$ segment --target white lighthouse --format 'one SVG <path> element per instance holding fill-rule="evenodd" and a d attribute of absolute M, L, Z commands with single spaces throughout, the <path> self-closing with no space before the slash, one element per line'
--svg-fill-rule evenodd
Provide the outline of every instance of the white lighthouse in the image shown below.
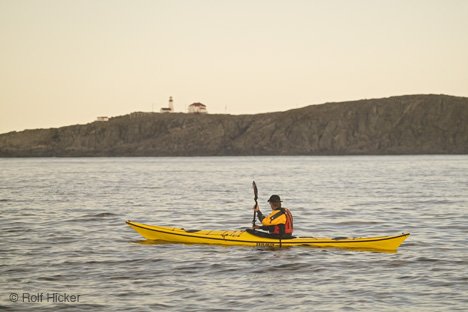
<path fill-rule="evenodd" d="M 169 98 L 169 102 L 168 107 L 161 107 L 160 112 L 163 113 L 170 113 L 174 112 L 173 101 L 173 99 L 171 95 Z"/>
<path fill-rule="evenodd" d="M 169 98 L 169 108 L 171 112 L 174 112 L 173 99 L 171 95 Z"/>

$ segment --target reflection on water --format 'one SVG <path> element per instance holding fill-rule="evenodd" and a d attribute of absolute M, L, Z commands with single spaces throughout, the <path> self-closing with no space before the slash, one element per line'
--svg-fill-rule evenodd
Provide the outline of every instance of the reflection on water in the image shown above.
<path fill-rule="evenodd" d="M 275 308 L 290 311 L 311 311 L 371 310 L 442 311 L 465 310 L 468 295 L 466 235 L 468 231 L 468 179 L 468 156 L 412 156 L 370 157 L 244 157 L 7 159 L 0 159 L 0 229 L 0 310 L 48 310 L 53 309 L 115 311 L 169 310 L 178 311 L 232 311 L 261 310 L 275 302 Z M 253 206 L 252 179 L 258 183 L 260 207 L 265 211 L 268 207 L 266 201 L 271 194 L 280 194 L 285 206 L 294 211 L 296 236 L 333 237 L 378 236 L 409 231 L 413 235 L 393 254 L 342 249 L 299 247 L 282 249 L 175 244 L 143 240 L 123 222 L 129 218 L 147 223 L 192 229 L 241 229 L 250 226 Z M 80 295 L 80 302 L 68 304 L 11 302 L 10 293 L 34 293 L 61 292 Z"/>

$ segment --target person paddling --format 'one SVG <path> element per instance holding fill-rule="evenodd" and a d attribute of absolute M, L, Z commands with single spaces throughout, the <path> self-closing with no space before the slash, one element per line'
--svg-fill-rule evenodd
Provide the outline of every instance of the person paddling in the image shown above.
<path fill-rule="evenodd" d="M 268 201 L 271 207 L 272 211 L 268 216 L 264 216 L 261 211 L 257 203 L 252 207 L 257 214 L 258 219 L 262 224 L 262 226 L 257 225 L 253 225 L 251 229 L 255 229 L 268 230 L 272 237 L 286 238 L 291 237 L 293 232 L 293 217 L 289 209 L 282 207 L 281 200 L 279 195 L 271 195 Z"/>

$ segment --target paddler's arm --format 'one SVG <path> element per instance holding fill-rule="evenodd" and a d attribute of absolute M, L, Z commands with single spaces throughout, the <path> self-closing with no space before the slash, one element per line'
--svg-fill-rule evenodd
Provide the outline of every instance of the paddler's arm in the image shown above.
<path fill-rule="evenodd" d="M 257 217 L 260 222 L 262 222 L 263 221 L 265 217 L 260 210 L 258 204 L 255 204 L 253 208 L 256 212 Z M 265 226 L 262 226 L 256 225 L 252 228 L 257 229 L 268 230 L 269 227 Z"/>
<path fill-rule="evenodd" d="M 263 221 L 265 217 L 259 209 L 257 212 L 258 221 L 259 220 L 261 222 Z"/>
<path fill-rule="evenodd" d="M 257 211 L 256 212 L 257 217 L 260 222 L 262 222 L 265 217 L 260 210 L 259 206 L 258 205 L 257 203 L 255 206 L 254 204 L 253 210 Z"/>

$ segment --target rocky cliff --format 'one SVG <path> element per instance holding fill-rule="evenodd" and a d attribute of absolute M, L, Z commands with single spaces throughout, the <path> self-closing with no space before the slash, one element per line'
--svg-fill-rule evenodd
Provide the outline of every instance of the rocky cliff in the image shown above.
<path fill-rule="evenodd" d="M 317 105 L 281 112 L 252 115 L 217 115 L 138 113 L 112 118 L 108 121 L 50 129 L 41 129 L 7 133 L 0 135 L 0 157 L 59 156 L 185 156 L 208 155 L 293 155 L 432 154 L 468 154 L 468 98 L 439 95 L 412 95 L 396 97 Z"/>

